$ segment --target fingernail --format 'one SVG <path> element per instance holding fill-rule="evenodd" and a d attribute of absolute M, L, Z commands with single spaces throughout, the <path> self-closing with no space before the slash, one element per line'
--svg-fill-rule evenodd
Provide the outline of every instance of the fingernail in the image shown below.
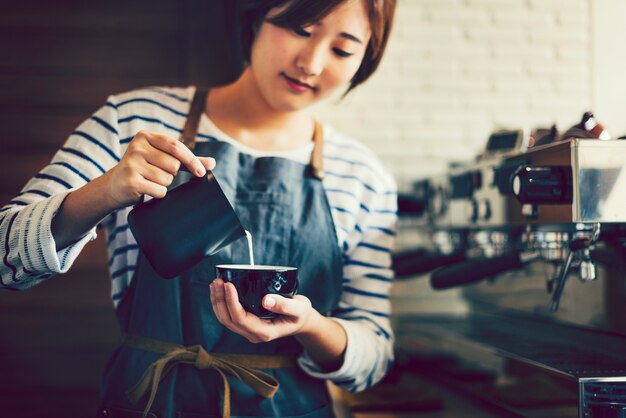
<path fill-rule="evenodd" d="M 205 173 L 205 169 L 201 162 L 197 160 L 196 161 L 194 164 L 195 166 L 195 171 L 198 176 L 203 176 Z"/>
<path fill-rule="evenodd" d="M 265 303 L 265 307 L 270 308 L 274 307 L 276 303 L 276 301 L 274 298 L 268 297 L 265 300 L 264 305 Z"/>

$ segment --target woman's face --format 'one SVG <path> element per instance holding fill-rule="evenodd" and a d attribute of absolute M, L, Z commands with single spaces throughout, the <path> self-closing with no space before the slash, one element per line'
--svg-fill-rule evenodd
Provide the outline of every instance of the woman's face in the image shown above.
<path fill-rule="evenodd" d="M 370 36 L 370 28 L 366 7 L 363 0 L 347 0 L 338 6 L 322 20 L 309 26 L 288 29 L 279 27 L 264 21 L 253 43 L 249 69 L 262 95 L 268 104 L 277 111 L 292 111 L 299 110 L 325 97 L 340 87 L 346 86 L 353 77 L 361 64 Z M 277 10 L 269 11 L 268 16 L 272 16 Z"/>

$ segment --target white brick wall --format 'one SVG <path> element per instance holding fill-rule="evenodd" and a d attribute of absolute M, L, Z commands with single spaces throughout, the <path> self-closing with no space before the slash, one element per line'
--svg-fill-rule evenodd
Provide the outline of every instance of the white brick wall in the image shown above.
<path fill-rule="evenodd" d="M 592 8 L 592 55 L 590 59 L 593 65 L 592 76 L 592 101 L 595 110 L 616 137 L 626 134 L 626 27 L 623 23 L 626 19 L 626 0 L 591 0 Z"/>
<path fill-rule="evenodd" d="M 593 86 L 592 65 L 593 30 L 600 25 L 592 25 L 591 1 L 620 3 L 624 0 L 399 0 L 394 31 L 391 36 L 386 57 L 378 71 L 370 80 L 337 105 L 331 101 L 313 110 L 318 117 L 359 138 L 379 154 L 404 189 L 412 180 L 444 170 L 449 161 L 470 159 L 481 150 L 490 132 L 499 127 L 526 127 L 549 126 L 555 122 L 563 131 L 577 121 L 585 110 L 592 109 Z M 602 123 L 602 114 L 595 114 Z M 615 132 L 616 137 L 626 132 Z"/>

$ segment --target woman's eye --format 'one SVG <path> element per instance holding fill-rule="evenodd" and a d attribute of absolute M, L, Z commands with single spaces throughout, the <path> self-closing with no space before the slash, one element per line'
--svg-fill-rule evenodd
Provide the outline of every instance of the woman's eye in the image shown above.
<path fill-rule="evenodd" d="M 296 27 L 292 28 L 293 32 L 299 36 L 305 37 L 309 37 L 311 34 L 300 27 Z"/>
<path fill-rule="evenodd" d="M 338 48 L 333 48 L 333 50 L 337 56 L 344 58 L 352 56 L 354 54 L 345 51 Z"/>

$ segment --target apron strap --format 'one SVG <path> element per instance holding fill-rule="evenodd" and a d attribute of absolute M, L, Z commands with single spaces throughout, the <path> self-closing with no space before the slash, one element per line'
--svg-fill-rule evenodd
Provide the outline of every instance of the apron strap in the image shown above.
<path fill-rule="evenodd" d="M 184 127 L 180 141 L 190 149 L 193 150 L 195 146 L 195 142 L 198 130 L 200 118 L 204 111 L 208 94 L 208 90 L 204 89 L 196 89 Z"/>
<path fill-rule="evenodd" d="M 180 141 L 192 150 L 194 149 L 200 118 L 204 111 L 208 94 L 208 89 L 196 89 L 184 127 Z M 323 157 L 324 138 L 323 135 L 323 126 L 319 121 L 315 120 L 313 139 L 314 145 L 309 166 L 312 175 L 317 179 L 322 180 L 324 176 Z"/>
<path fill-rule="evenodd" d="M 144 418 L 148 414 L 155 398 L 159 383 L 179 363 L 194 365 L 199 370 L 212 369 L 218 372 L 222 378 L 224 387 L 223 406 L 223 418 L 230 418 L 230 386 L 226 375 L 234 376 L 254 390 L 258 394 L 266 398 L 270 398 L 274 396 L 280 385 L 274 377 L 255 368 L 277 369 L 296 366 L 296 357 L 264 355 L 251 355 L 220 353 L 209 353 L 200 345 L 186 347 L 175 343 L 157 340 L 145 337 L 128 334 L 124 336 L 123 344 L 140 350 L 163 354 L 161 358 L 152 363 L 146 370 L 138 382 L 125 393 L 131 402 L 136 403 L 149 391 L 150 395 L 143 413 Z"/>
<path fill-rule="evenodd" d="M 324 178 L 323 155 L 324 140 L 323 131 L 323 126 L 319 121 L 315 120 L 314 133 L 313 138 L 314 146 L 311 158 L 310 164 L 311 174 L 318 179 L 321 180 Z"/>

